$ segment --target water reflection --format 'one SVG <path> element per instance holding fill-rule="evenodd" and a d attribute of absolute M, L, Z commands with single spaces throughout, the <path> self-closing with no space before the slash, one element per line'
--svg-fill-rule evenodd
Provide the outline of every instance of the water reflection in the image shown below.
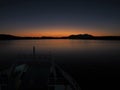
<path fill-rule="evenodd" d="M 57 57 L 57 60 L 63 59 L 62 60 L 68 59 L 66 60 L 74 59 L 74 61 L 76 61 L 82 59 L 86 60 L 89 56 L 89 58 L 92 58 L 88 60 L 92 60 L 98 57 L 111 57 L 115 59 L 119 58 L 120 48 L 120 41 L 106 41 L 98 40 L 100 41 L 94 40 L 64 40 L 60 39 L 62 40 L 16 40 L 0 41 L 0 57 L 5 56 L 14 56 L 16 54 L 31 54 L 32 52 L 32 47 L 35 46 L 36 46 L 36 53 L 41 54 L 47 54 L 51 52 L 56 59 Z"/>
<path fill-rule="evenodd" d="M 36 53 L 41 55 L 43 54 L 47 54 L 51 53 L 54 60 L 66 71 L 75 78 L 83 90 L 94 90 L 98 89 L 99 86 L 100 88 L 99 90 L 103 89 L 105 86 L 105 90 L 110 86 L 115 87 L 117 87 L 117 82 L 116 85 L 112 85 L 117 81 L 115 80 L 119 81 L 120 61 L 120 41 L 94 40 L 64 40 L 60 39 L 62 40 L 12 40 L 0 41 L 0 63 L 4 60 L 5 64 L 0 64 L 1 66 L 0 68 L 3 67 L 7 66 L 6 63 L 8 63 L 13 62 L 11 61 L 15 59 L 13 58 L 22 54 L 26 54 L 31 55 L 32 53 L 32 47 L 35 46 L 36 46 Z M 107 82 L 109 86 L 108 87 L 106 84 Z"/>

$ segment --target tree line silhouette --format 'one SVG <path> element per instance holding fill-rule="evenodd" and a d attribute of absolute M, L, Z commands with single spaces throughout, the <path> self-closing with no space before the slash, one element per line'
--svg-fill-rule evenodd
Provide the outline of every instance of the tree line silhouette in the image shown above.
<path fill-rule="evenodd" d="M 15 40 L 28 39 L 80 39 L 93 40 L 120 40 L 120 36 L 95 36 L 88 34 L 81 34 L 73 35 L 75 34 L 64 37 L 52 37 L 48 36 L 34 37 L 27 37 L 17 36 L 6 34 L 0 34 L 0 40 Z"/>

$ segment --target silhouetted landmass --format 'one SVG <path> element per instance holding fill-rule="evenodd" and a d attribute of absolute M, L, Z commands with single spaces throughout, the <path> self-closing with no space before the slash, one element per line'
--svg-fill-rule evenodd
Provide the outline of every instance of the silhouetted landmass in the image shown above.
<path fill-rule="evenodd" d="M 97 36 L 92 38 L 95 40 L 120 40 L 120 36 Z"/>
<path fill-rule="evenodd" d="M 23 37 L 11 35 L 5 34 L 0 34 L 0 40 L 14 40 L 27 39 L 40 39 L 40 37 Z"/>
<path fill-rule="evenodd" d="M 14 39 L 17 38 L 15 39 L 21 38 L 16 36 L 4 34 L 0 34 L 0 39 L 4 39 L 2 40 L 6 39 L 4 40 L 9 39 Z"/>
<path fill-rule="evenodd" d="M 76 35 L 71 35 L 67 37 L 70 39 L 83 39 L 96 40 L 120 40 L 120 36 L 94 36 L 87 34 L 80 34 Z"/>
<path fill-rule="evenodd" d="M 71 35 L 67 38 L 72 39 L 90 39 L 94 38 L 94 36 L 87 34 L 80 34 L 76 35 Z"/>
<path fill-rule="evenodd" d="M 0 34 L 0 40 L 17 40 L 30 39 L 78 39 L 91 40 L 120 40 L 120 36 L 95 36 L 88 34 L 82 34 L 72 35 L 64 37 L 51 37 L 47 36 L 37 37 L 24 37 L 11 35 L 5 34 Z"/>

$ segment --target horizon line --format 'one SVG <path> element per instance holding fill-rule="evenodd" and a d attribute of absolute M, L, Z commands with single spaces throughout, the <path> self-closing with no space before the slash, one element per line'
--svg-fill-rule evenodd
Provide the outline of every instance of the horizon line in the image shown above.
<path fill-rule="evenodd" d="M 71 34 L 64 36 L 66 35 L 62 36 L 50 36 L 46 35 L 38 36 L 26 36 L 28 35 L 25 36 L 12 34 L 8 34 L 0 33 L 0 35 L 9 35 L 19 37 L 33 37 L 34 39 L 34 37 L 38 38 L 45 37 L 50 37 L 57 38 L 64 37 L 68 37 L 72 35 L 90 35 L 94 37 L 100 37 L 113 36 L 120 36 L 120 35 L 94 35 L 86 33 L 81 33 L 75 34 Z"/>

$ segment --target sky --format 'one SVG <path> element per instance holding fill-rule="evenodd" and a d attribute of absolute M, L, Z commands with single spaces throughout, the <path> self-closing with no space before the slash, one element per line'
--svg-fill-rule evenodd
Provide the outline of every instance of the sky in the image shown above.
<path fill-rule="evenodd" d="M 23 36 L 65 36 L 73 34 L 85 34 L 83 33 L 91 34 L 95 36 L 120 36 L 120 1 L 118 0 L 1 0 L 0 3 L 0 33 L 3 34 L 9 34 Z"/>

